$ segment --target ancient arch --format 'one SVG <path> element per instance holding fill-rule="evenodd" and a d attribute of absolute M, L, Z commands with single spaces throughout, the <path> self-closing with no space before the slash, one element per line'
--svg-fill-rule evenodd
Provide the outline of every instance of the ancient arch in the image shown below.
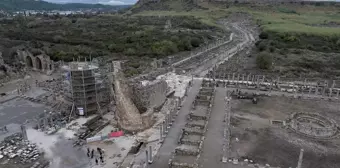
<path fill-rule="evenodd" d="M 42 68 L 42 62 L 40 58 L 38 57 L 36 57 L 36 69 L 41 70 Z"/>
<path fill-rule="evenodd" d="M 26 56 L 26 63 L 27 67 L 32 68 L 33 68 L 33 61 L 31 57 L 30 56 Z"/>
<path fill-rule="evenodd" d="M 47 70 L 48 66 L 48 65 L 45 61 L 43 64 L 43 69 L 46 70 Z"/>

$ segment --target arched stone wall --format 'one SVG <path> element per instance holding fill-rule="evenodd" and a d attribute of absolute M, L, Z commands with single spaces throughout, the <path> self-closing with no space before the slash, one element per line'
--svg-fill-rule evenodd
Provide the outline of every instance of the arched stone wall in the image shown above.
<path fill-rule="evenodd" d="M 34 66 L 33 61 L 31 56 L 26 56 L 25 63 L 26 61 L 26 66 L 29 68 L 33 68 Z"/>
<path fill-rule="evenodd" d="M 35 57 L 35 68 L 39 70 L 42 70 L 43 69 L 43 65 L 41 59 L 39 57 Z"/>
<path fill-rule="evenodd" d="M 50 61 L 50 57 L 44 54 L 34 56 L 28 51 L 24 50 L 17 50 L 17 54 L 20 60 L 24 62 L 25 62 L 26 67 L 33 70 L 40 71 L 46 73 L 48 73 L 54 70 L 54 66 L 53 65 L 54 63 L 51 59 Z"/>

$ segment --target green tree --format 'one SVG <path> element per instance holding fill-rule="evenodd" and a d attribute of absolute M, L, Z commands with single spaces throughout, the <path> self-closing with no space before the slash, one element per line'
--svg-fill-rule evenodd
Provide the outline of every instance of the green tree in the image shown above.
<path fill-rule="evenodd" d="M 184 50 L 188 50 L 186 51 L 191 50 L 192 47 L 191 42 L 191 38 L 187 36 L 182 39 L 181 40 L 179 43 L 179 49 L 183 51 Z"/>
<path fill-rule="evenodd" d="M 199 47 L 199 46 L 201 42 L 201 40 L 200 39 L 195 37 L 196 38 L 192 38 L 191 41 L 191 46 L 194 47 Z"/>
<path fill-rule="evenodd" d="M 268 33 L 266 32 L 261 32 L 259 36 L 260 39 L 268 39 Z"/>
<path fill-rule="evenodd" d="M 340 38 L 339 38 L 336 43 L 336 46 L 340 47 Z"/>
<path fill-rule="evenodd" d="M 257 67 L 261 69 L 270 69 L 272 65 L 273 61 L 273 59 L 271 55 L 265 52 L 260 53 L 258 56 L 257 54 L 256 61 Z"/>
<path fill-rule="evenodd" d="M 135 55 L 136 54 L 136 50 L 133 48 L 129 48 L 125 50 L 124 53 L 126 55 L 130 55 L 128 56 Z"/>
<path fill-rule="evenodd" d="M 156 42 L 150 47 L 152 48 L 152 52 L 157 55 L 162 56 L 168 55 L 178 51 L 178 49 L 176 45 L 171 41 L 165 40 L 164 40 L 160 42 Z"/>

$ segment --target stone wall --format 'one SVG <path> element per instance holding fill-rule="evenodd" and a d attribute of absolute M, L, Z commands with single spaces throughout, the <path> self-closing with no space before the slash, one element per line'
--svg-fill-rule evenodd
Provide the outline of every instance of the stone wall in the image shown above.
<path fill-rule="evenodd" d="M 16 53 L 18 57 L 19 60 L 25 63 L 26 68 L 34 70 L 39 71 L 46 73 L 48 73 L 52 72 L 55 68 L 54 67 L 54 63 L 50 58 L 49 56 L 43 53 L 35 56 L 30 52 L 27 50 L 17 50 Z"/>
<path fill-rule="evenodd" d="M 313 137 L 325 138 L 334 136 L 338 131 L 338 127 L 335 121 L 331 119 L 326 118 L 320 115 L 311 113 L 293 113 L 288 121 L 290 127 L 298 133 L 300 133 Z"/>
<path fill-rule="evenodd" d="M 168 91 L 168 86 L 165 80 L 155 80 L 155 81 L 149 82 L 146 84 L 140 83 L 133 85 L 132 86 L 132 97 L 131 95 L 132 100 L 136 105 L 139 110 L 143 113 L 149 107 L 160 107 L 165 102 L 167 93 Z"/>
<path fill-rule="evenodd" d="M 142 116 L 137 108 L 133 102 L 130 96 L 132 96 L 130 89 L 122 72 L 120 66 L 120 62 L 113 61 L 114 71 L 109 75 L 110 83 L 111 90 L 115 100 L 117 109 L 116 113 L 116 117 L 118 124 L 122 129 L 127 131 L 134 132 L 140 131 L 150 127 L 153 124 L 152 119 L 152 111 L 148 111 Z"/>

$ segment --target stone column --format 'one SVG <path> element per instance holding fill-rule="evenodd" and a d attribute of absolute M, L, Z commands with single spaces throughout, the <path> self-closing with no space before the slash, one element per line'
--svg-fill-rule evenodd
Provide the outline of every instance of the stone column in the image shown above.
<path fill-rule="evenodd" d="M 40 121 L 41 120 L 37 119 L 37 126 L 38 130 L 41 129 Z"/>
<path fill-rule="evenodd" d="M 329 98 L 333 97 L 332 96 L 332 94 L 333 88 L 330 88 L 329 91 Z"/>
<path fill-rule="evenodd" d="M 168 119 L 168 127 L 169 129 L 172 124 L 172 123 L 171 110 L 170 112 L 169 110 Z"/>
<path fill-rule="evenodd" d="M 161 143 L 163 140 L 163 124 L 161 123 L 159 130 L 160 128 L 160 138 L 159 139 Z"/>
<path fill-rule="evenodd" d="M 167 128 L 166 120 L 164 120 L 163 123 L 163 132 L 164 130 L 163 135 L 165 136 L 168 131 Z"/>
<path fill-rule="evenodd" d="M 318 93 L 318 84 L 315 89 L 315 95 L 319 94 Z"/>
<path fill-rule="evenodd" d="M 193 86 L 194 78 L 192 74 L 191 85 L 192 86 Z"/>
<path fill-rule="evenodd" d="M 148 168 L 149 168 L 148 162 L 149 160 L 149 155 L 147 150 L 145 151 L 146 155 L 146 159 L 145 163 L 146 163 L 145 167 Z"/>
<path fill-rule="evenodd" d="M 232 75 L 232 79 L 234 82 L 235 77 L 235 73 L 233 73 Z"/>
<path fill-rule="evenodd" d="M 262 82 L 265 82 L 265 75 L 263 75 Z"/>
<path fill-rule="evenodd" d="M 259 89 L 259 85 L 260 87 L 259 80 L 259 76 L 257 76 L 256 81 L 256 90 L 258 93 Z"/>
<path fill-rule="evenodd" d="M 300 152 L 298 163 L 297 168 L 303 168 L 301 167 L 302 165 L 303 157 L 304 149 L 301 149 Z"/>
<path fill-rule="evenodd" d="M 50 118 L 49 116 L 50 120 L 51 126 L 54 126 L 53 117 L 51 112 L 50 114 Z"/>
<path fill-rule="evenodd" d="M 311 85 L 310 87 L 309 85 L 309 91 L 308 96 L 310 96 L 312 89 Z"/>
<path fill-rule="evenodd" d="M 45 109 L 44 111 L 44 128 L 46 131 L 48 124 L 47 113 Z"/>
<path fill-rule="evenodd" d="M 149 146 L 149 155 L 150 153 L 148 162 L 150 165 L 153 161 L 152 150 L 152 146 Z"/>
<path fill-rule="evenodd" d="M 327 87 L 323 87 L 322 90 L 322 97 L 324 97 L 325 92 L 326 88 Z"/>
<path fill-rule="evenodd" d="M 250 74 L 248 74 L 247 77 L 247 86 L 248 86 L 250 78 Z"/>
<path fill-rule="evenodd" d="M 294 97 L 297 98 L 297 90 L 295 86 L 295 82 L 293 82 L 293 85 Z"/>
<path fill-rule="evenodd" d="M 26 126 L 25 125 L 21 125 L 20 128 L 21 128 L 22 136 L 24 140 L 28 140 L 26 129 Z"/>

